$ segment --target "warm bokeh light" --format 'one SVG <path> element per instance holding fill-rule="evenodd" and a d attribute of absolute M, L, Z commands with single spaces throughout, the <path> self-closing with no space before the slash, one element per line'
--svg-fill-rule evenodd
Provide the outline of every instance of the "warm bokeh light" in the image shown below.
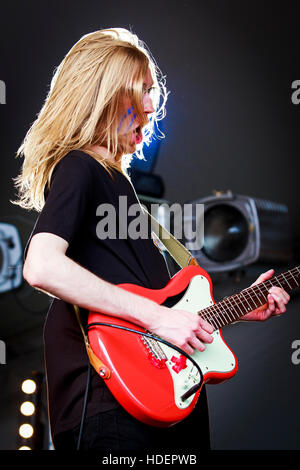
<path fill-rule="evenodd" d="M 20 411 L 23 415 L 28 416 L 29 416 L 33 415 L 35 411 L 35 407 L 33 403 L 29 401 L 26 401 L 22 403 L 20 407 Z"/>
<path fill-rule="evenodd" d="M 35 392 L 36 390 L 36 382 L 31 379 L 27 379 L 22 382 L 22 386 L 21 387 L 23 392 L 27 394 L 31 394 Z"/>
<path fill-rule="evenodd" d="M 30 447 L 26 446 L 22 446 L 17 450 L 32 450 Z"/>
<path fill-rule="evenodd" d="M 30 424 L 24 423 L 26 424 L 22 424 L 19 428 L 19 432 L 20 436 L 26 439 L 32 437 L 34 430 L 31 424 Z"/>

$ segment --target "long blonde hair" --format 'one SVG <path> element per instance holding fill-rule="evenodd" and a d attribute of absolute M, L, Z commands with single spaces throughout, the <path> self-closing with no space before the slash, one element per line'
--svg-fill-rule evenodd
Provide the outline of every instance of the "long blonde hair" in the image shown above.
<path fill-rule="evenodd" d="M 149 142 L 153 134 L 157 121 L 164 117 L 167 95 L 164 78 L 145 44 L 134 34 L 123 28 L 116 28 L 96 31 L 84 36 L 72 47 L 56 70 L 51 83 L 49 92 L 36 120 L 32 124 L 16 154 L 24 157 L 21 173 L 14 181 L 20 195 L 18 200 L 13 202 L 26 209 L 43 210 L 45 185 L 50 184 L 51 176 L 56 165 L 66 154 L 73 150 L 82 150 L 94 157 L 109 171 L 114 168 L 120 171 L 120 165 L 117 161 L 103 158 L 89 148 L 95 145 L 105 146 L 114 158 L 122 151 L 118 142 L 118 126 L 120 122 L 120 112 L 122 101 L 127 96 L 131 101 L 139 122 L 143 127 L 144 141 Z M 142 107 L 143 81 L 148 69 L 150 69 L 156 90 L 155 111 L 148 120 Z M 129 158 L 123 160 L 122 172 L 128 166 Z M 143 158 L 141 150 L 138 158 Z"/>

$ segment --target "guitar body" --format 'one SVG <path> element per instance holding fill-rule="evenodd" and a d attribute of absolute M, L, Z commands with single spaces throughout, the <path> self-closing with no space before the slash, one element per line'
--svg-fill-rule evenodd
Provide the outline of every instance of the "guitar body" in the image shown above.
<path fill-rule="evenodd" d="M 174 349 L 158 341 L 152 340 L 135 333 L 106 326 L 91 326 L 88 333 L 90 345 L 93 351 L 105 366 L 106 375 L 104 379 L 111 392 L 122 406 L 137 419 L 149 425 L 160 427 L 169 427 L 182 420 L 188 416 L 196 405 L 201 389 L 186 399 L 182 399 L 183 395 L 201 379 L 199 372 L 193 363 Z M 130 284 L 122 284 L 118 286 L 172 308 L 186 310 L 196 314 L 200 310 L 214 304 L 212 293 L 212 283 L 208 274 L 200 266 L 187 266 L 178 272 L 163 289 L 153 290 Z M 204 383 L 219 383 L 232 377 L 237 371 L 237 362 L 236 358 L 223 339 L 221 330 L 216 329 L 213 334 L 214 340 L 211 344 L 205 344 L 206 348 L 204 352 L 195 351 L 191 357 L 196 361 L 202 372 L 202 387 Z M 145 332 L 141 327 L 118 318 L 90 311 L 88 323 L 103 322 Z"/>

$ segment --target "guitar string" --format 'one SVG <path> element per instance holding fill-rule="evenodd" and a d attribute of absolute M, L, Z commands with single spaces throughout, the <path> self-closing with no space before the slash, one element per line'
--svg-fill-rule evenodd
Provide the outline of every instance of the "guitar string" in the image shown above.
<path fill-rule="evenodd" d="M 283 283 L 288 280 L 292 281 L 293 280 L 297 284 L 296 288 L 299 284 L 296 280 L 294 276 L 292 274 L 288 275 L 287 273 L 282 273 L 274 278 L 255 285 L 251 286 L 237 294 L 233 294 L 231 297 L 234 301 L 236 296 L 237 297 L 242 294 L 246 299 L 245 294 L 246 294 L 251 301 L 253 296 L 252 296 L 249 291 L 254 291 L 255 295 L 256 294 L 255 289 L 258 289 L 260 294 L 263 294 L 260 289 L 263 287 L 263 288 L 268 289 L 268 288 L 265 284 L 269 282 L 271 286 L 275 285 L 273 281 L 277 281 L 280 286 L 280 280 Z M 278 280 L 279 277 L 283 277 L 283 279 Z M 288 287 L 291 289 L 295 288 L 291 286 L 290 286 Z M 300 275 L 300 271 L 299 269 L 299 273 Z"/>
<path fill-rule="evenodd" d="M 294 287 L 290 286 L 289 287 L 290 289 L 294 289 L 295 287 L 299 286 L 299 283 L 298 283 L 293 275 L 288 275 L 285 273 L 277 276 L 276 278 L 270 279 L 261 283 L 251 286 L 246 289 L 245 289 L 239 293 L 232 295 L 231 298 L 237 297 L 242 294 L 244 296 L 246 295 L 244 294 L 250 295 L 250 299 L 251 301 L 252 297 L 249 291 L 254 291 L 255 293 L 255 289 L 258 289 L 260 294 L 263 294 L 260 290 L 261 287 L 268 289 L 267 285 L 265 284 L 269 282 L 271 286 L 275 285 L 273 281 L 277 281 L 279 285 L 281 285 L 279 280 L 278 277 L 283 277 L 283 279 L 280 279 L 282 283 L 283 283 L 288 280 L 292 281 L 293 280 L 298 285 Z"/>
<path fill-rule="evenodd" d="M 228 317 L 230 323 L 238 320 L 239 318 L 248 312 L 252 311 L 261 306 L 261 300 L 257 293 L 266 301 L 267 301 L 266 293 L 262 291 L 270 288 L 265 284 L 269 283 L 271 286 L 279 284 L 282 288 L 281 284 L 287 283 L 291 290 L 300 285 L 296 279 L 300 273 L 299 267 L 296 267 L 286 272 L 280 274 L 275 277 L 254 286 L 251 286 L 237 294 L 223 300 L 198 312 L 202 318 L 211 322 L 215 328 L 219 328 L 228 324 Z M 259 301 L 260 305 L 256 305 L 253 299 L 253 292 Z M 241 312 L 242 315 L 237 314 L 235 307 L 236 305 Z M 288 281 L 296 283 L 296 286 L 291 286 Z M 245 300 L 246 302 L 250 308 L 245 310 Z M 252 301 L 256 307 L 252 307 L 248 300 Z M 223 311 L 222 306 L 230 310 Z M 240 296 L 245 297 L 243 301 Z M 243 308 L 243 310 L 240 309 L 240 304 Z M 214 310 L 218 310 L 215 315 Z M 227 301 L 230 305 L 226 305 Z M 231 304 L 230 298 L 232 302 Z"/>
<path fill-rule="evenodd" d="M 239 296 L 242 295 L 250 307 L 250 309 L 245 312 L 240 310 L 243 316 L 248 311 L 256 310 L 254 308 L 258 308 L 253 299 L 253 295 L 246 291 L 253 291 L 261 304 L 261 299 L 257 295 L 255 289 L 259 289 L 259 294 L 263 296 L 264 300 L 268 300 L 267 299 L 264 292 L 262 292 L 261 288 L 267 289 L 267 286 L 265 284 L 269 282 L 272 286 L 276 280 L 280 286 L 280 279 L 283 284 L 286 281 L 289 285 L 288 280 L 296 282 L 296 288 L 299 284 L 292 273 L 293 270 L 297 278 L 296 270 L 300 272 L 298 268 L 294 268 L 288 272 L 281 274 L 272 279 L 263 282 L 254 286 L 250 287 L 238 294 L 234 294 L 234 295 L 212 306 L 207 307 L 199 312 L 201 317 L 205 319 L 212 321 L 212 319 L 216 320 L 216 324 L 215 327 L 224 326 L 224 322 L 219 319 L 220 315 L 223 320 L 226 313 L 229 318 L 230 322 L 235 321 L 240 318 L 240 314 L 238 316 L 234 307 L 236 305 L 239 309 L 239 305 L 242 305 L 243 309 L 245 309 L 244 302 Z M 226 301 L 230 303 L 231 314 L 234 318 L 231 318 L 228 312 L 224 312 L 219 308 L 224 306 L 228 308 Z M 251 307 L 248 301 L 249 297 L 254 303 L 255 307 Z M 220 309 L 215 315 L 211 309 L 215 310 Z M 228 324 L 228 318 L 225 317 L 225 324 Z M 289 286 L 292 290 L 295 287 Z M 230 301 L 232 298 L 233 304 Z"/>
<path fill-rule="evenodd" d="M 262 302 L 260 306 L 256 305 L 247 309 L 246 309 L 243 300 L 237 301 L 237 299 L 230 301 L 230 299 L 226 299 L 222 301 L 207 308 L 197 313 L 203 318 L 212 323 L 215 328 L 224 326 L 230 323 L 232 323 L 240 319 L 240 317 L 260 307 L 265 302 Z M 241 310 L 240 305 L 245 309 L 245 310 Z M 239 309 L 240 313 L 236 310 Z"/>
<path fill-rule="evenodd" d="M 226 301 L 230 303 L 230 307 L 233 308 L 234 313 L 236 314 L 235 310 L 232 306 L 235 305 L 239 308 L 239 305 L 242 305 L 244 309 L 244 302 L 246 302 L 250 308 L 245 310 L 251 311 L 258 307 L 255 303 L 251 294 L 248 290 L 253 291 L 261 304 L 261 299 L 257 295 L 255 289 L 258 289 L 259 294 L 263 296 L 264 300 L 268 300 L 267 299 L 264 292 L 262 292 L 262 288 L 267 289 L 265 283 L 269 282 L 272 286 L 277 279 L 280 286 L 280 279 L 282 283 L 286 280 L 292 280 L 296 282 L 297 286 L 299 285 L 292 273 L 290 275 L 284 274 L 279 275 L 282 279 L 273 278 L 273 282 L 270 280 L 268 280 L 263 283 L 250 287 L 238 294 L 234 294 L 234 295 L 212 306 L 209 306 L 199 312 L 205 317 L 211 316 L 213 312 L 210 312 L 210 308 L 214 310 L 224 306 L 229 307 L 225 305 Z M 236 317 L 231 318 L 229 312 L 223 312 L 221 309 L 217 314 L 218 318 L 220 313 L 228 316 L 230 320 L 234 320 Z M 254 308 L 248 301 L 248 299 L 254 302 Z M 243 300 L 239 297 L 241 296 L 245 299 Z M 229 301 L 232 299 L 233 304 Z M 238 318 L 240 317 L 238 314 Z M 244 312 L 241 313 L 244 314 Z"/>

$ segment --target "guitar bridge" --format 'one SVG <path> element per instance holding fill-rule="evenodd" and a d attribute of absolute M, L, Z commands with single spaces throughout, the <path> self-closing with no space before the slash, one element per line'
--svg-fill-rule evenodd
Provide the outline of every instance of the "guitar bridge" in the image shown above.
<path fill-rule="evenodd" d="M 167 357 L 157 341 L 151 338 L 142 335 L 141 339 L 147 351 L 148 359 L 150 360 L 151 364 L 158 368 L 162 369 L 162 368 L 166 367 L 166 362 L 168 358 Z"/>

